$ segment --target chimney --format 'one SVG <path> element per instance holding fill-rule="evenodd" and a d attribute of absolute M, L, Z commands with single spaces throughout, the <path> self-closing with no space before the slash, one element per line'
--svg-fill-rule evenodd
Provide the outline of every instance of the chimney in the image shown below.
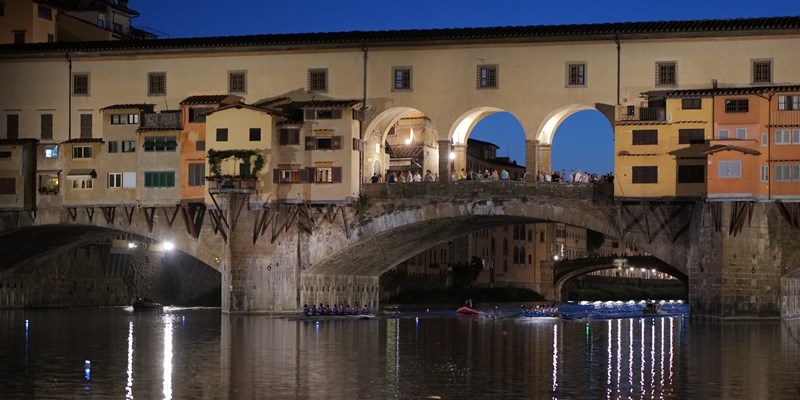
<path fill-rule="evenodd" d="M 713 89 L 717 89 L 718 85 L 718 83 L 717 79 L 712 79 L 711 82 L 712 83 L 712 87 Z"/>

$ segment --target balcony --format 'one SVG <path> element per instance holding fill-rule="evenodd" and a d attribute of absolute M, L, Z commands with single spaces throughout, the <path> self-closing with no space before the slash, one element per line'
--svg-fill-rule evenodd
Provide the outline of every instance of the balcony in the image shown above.
<path fill-rule="evenodd" d="M 770 113 L 770 125 L 774 127 L 800 126 L 800 110 L 771 110 Z"/>
<path fill-rule="evenodd" d="M 206 177 L 208 190 L 210 194 L 225 194 L 236 193 L 251 194 L 256 192 L 257 178 L 248 178 L 236 176 L 223 176 L 221 177 Z"/>
<path fill-rule="evenodd" d="M 630 105 L 628 106 L 617 106 L 617 121 L 666 121 L 666 107 L 643 107 Z"/>

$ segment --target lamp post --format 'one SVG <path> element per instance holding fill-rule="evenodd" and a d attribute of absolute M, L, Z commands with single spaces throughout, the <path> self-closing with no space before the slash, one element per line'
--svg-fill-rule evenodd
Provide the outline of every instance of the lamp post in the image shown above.
<path fill-rule="evenodd" d="M 454 161 L 455 161 L 455 153 L 452 149 L 449 154 L 450 161 L 451 181 L 454 181 L 456 176 Z"/>

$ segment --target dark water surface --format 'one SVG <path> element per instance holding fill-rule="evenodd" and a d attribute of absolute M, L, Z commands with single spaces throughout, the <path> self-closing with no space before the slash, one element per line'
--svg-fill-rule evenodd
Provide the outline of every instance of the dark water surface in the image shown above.
<path fill-rule="evenodd" d="M 468 317 L 449 312 L 406 314 L 362 320 L 345 317 L 314 320 L 222 315 L 218 309 L 167 308 L 164 312 L 133 312 L 128 308 L 88 308 L 84 309 L 0 310 L 0 398 L 8 399 L 438 399 L 800 399 L 800 321 L 736 322 L 695 322 L 684 316 L 560 320 L 554 319 Z"/>

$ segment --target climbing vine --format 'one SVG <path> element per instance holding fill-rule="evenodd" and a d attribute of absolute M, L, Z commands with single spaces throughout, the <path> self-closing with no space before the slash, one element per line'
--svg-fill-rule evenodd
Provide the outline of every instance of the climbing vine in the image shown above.
<path fill-rule="evenodd" d="M 234 158 L 241 161 L 242 167 L 241 176 L 247 178 L 252 177 L 256 177 L 260 171 L 264 168 L 265 162 L 264 157 L 259 153 L 253 150 L 219 150 L 208 149 L 207 156 L 209 160 L 210 170 L 212 176 L 218 177 L 222 175 L 221 166 L 222 161 L 230 158 Z"/>

